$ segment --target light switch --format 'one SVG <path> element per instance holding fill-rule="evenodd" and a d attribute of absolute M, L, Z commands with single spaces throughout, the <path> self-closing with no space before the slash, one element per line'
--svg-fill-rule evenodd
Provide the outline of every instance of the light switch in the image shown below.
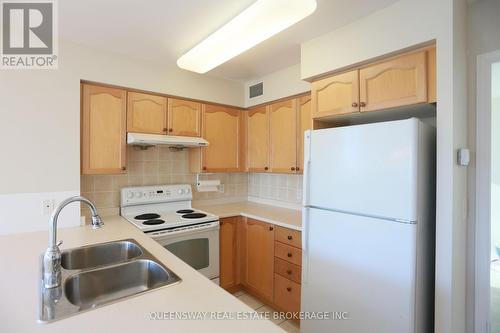
<path fill-rule="evenodd" d="M 465 148 L 459 148 L 457 154 L 457 164 L 461 166 L 468 166 L 470 162 L 470 153 L 469 149 Z"/>

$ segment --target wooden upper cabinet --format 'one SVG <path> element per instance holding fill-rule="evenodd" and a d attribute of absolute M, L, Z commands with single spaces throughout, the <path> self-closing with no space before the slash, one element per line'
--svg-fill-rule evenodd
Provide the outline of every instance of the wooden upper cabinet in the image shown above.
<path fill-rule="evenodd" d="M 274 260 L 274 226 L 270 224 L 247 218 L 245 234 L 245 244 L 246 248 L 245 255 L 245 279 L 244 283 L 258 293 L 260 296 L 269 300 L 273 300 Z"/>
<path fill-rule="evenodd" d="M 248 111 L 247 124 L 247 161 L 248 171 L 253 172 L 261 172 L 268 171 L 270 166 L 269 161 L 269 116 L 268 109 L 266 106 L 257 108 Z"/>
<path fill-rule="evenodd" d="M 427 57 L 428 79 L 428 102 L 431 103 L 436 103 L 437 101 L 436 88 L 437 81 L 436 74 L 436 48 L 435 47 L 431 48 L 427 51 Z"/>
<path fill-rule="evenodd" d="M 168 135 L 191 136 L 195 136 L 199 137 L 201 134 L 201 112 L 202 106 L 200 103 L 196 102 L 179 99 L 169 98 L 168 101 Z"/>
<path fill-rule="evenodd" d="M 298 99 L 297 124 L 298 133 L 297 134 L 297 167 L 296 171 L 299 173 L 303 173 L 304 163 L 304 132 L 313 128 L 311 109 L 311 96 L 309 95 Z"/>
<path fill-rule="evenodd" d="M 239 274 L 238 270 L 239 266 L 238 249 L 238 226 L 240 217 L 230 217 L 221 219 L 220 224 L 219 250 L 220 254 L 220 286 L 225 289 L 233 287 L 239 284 Z"/>
<path fill-rule="evenodd" d="M 282 173 L 295 173 L 297 165 L 297 122 L 296 99 L 292 99 L 285 101 L 271 104 L 269 108 L 270 130 L 270 168 L 271 172 Z"/>
<path fill-rule="evenodd" d="M 128 92 L 128 99 L 127 124 L 127 131 L 132 132 L 156 134 L 167 134 L 167 98 L 160 96 L 134 92 Z"/>
<path fill-rule="evenodd" d="M 391 108 L 427 102 L 427 82 L 426 51 L 419 52 L 400 56 L 387 61 L 363 68 L 359 70 L 360 88 L 360 100 L 361 112 L 371 111 Z"/>
<path fill-rule="evenodd" d="M 124 90 L 85 84 L 82 84 L 82 110 L 81 114 L 82 120 L 81 124 L 82 128 L 81 135 L 81 168 L 82 174 L 114 174 L 126 172 L 126 123 L 127 101 L 127 92 Z"/>
<path fill-rule="evenodd" d="M 327 117 L 342 114 L 350 113 L 359 111 L 359 87 L 358 70 L 352 71 L 336 75 L 313 82 L 311 92 L 312 102 L 311 104 L 313 117 L 316 118 Z"/>
<path fill-rule="evenodd" d="M 243 113 L 238 110 L 232 108 L 207 104 L 203 111 L 203 133 L 202 137 L 209 142 L 208 147 L 200 148 L 202 155 L 202 171 L 211 172 L 230 172 L 239 171 L 241 165 L 240 160 L 243 153 L 242 123 Z"/>

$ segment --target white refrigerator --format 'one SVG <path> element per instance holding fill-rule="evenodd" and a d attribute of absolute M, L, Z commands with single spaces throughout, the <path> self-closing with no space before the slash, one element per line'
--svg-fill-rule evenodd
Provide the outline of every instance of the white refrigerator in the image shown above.
<path fill-rule="evenodd" d="M 309 313 L 330 312 L 328 320 L 306 319 L 301 321 L 301 332 L 308 333 L 334 332 L 339 333 L 428 333 L 433 331 L 435 220 L 435 129 L 415 118 L 403 120 L 317 130 L 306 132 L 303 206 L 303 265 L 301 311 Z"/>

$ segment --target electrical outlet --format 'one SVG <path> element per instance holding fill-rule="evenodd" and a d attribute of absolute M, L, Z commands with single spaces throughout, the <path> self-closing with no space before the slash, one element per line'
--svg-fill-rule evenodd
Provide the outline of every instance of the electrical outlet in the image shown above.
<path fill-rule="evenodd" d="M 55 206 L 54 199 L 47 199 L 42 201 L 43 215 L 50 215 L 54 209 L 54 204 Z"/>

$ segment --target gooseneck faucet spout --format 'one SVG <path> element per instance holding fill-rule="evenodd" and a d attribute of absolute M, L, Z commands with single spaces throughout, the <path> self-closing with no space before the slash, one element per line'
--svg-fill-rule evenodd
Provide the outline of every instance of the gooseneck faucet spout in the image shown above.
<path fill-rule="evenodd" d="M 104 224 L 97 212 L 96 206 L 89 200 L 80 196 L 74 196 L 76 197 L 71 197 L 65 200 L 58 205 L 51 215 L 49 223 L 49 246 L 44 254 L 43 267 L 43 279 L 45 288 L 54 288 L 59 286 L 61 282 L 61 253 L 58 246 L 63 243 L 61 242 L 57 243 L 57 223 L 59 215 L 63 208 L 73 202 L 81 202 L 87 205 L 91 211 L 92 227 L 95 229 L 101 228 Z"/>

